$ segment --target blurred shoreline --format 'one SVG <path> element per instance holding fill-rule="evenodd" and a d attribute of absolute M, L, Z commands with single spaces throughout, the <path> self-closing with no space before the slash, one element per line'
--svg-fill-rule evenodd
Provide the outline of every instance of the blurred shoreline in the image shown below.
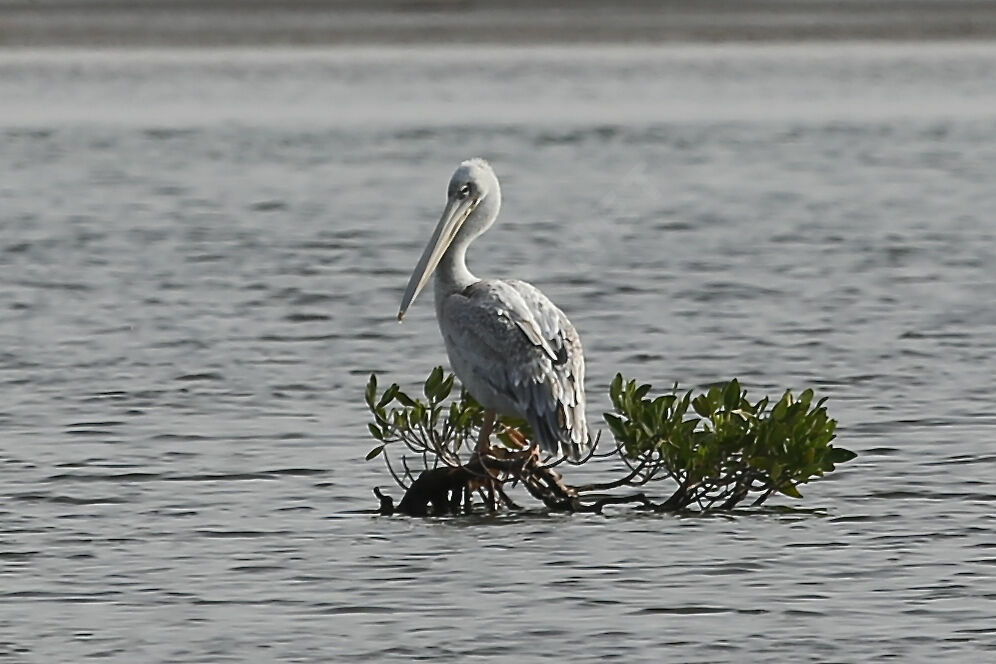
<path fill-rule="evenodd" d="M 677 1 L 619 0 L 611 2 L 583 0 L 537 3 L 520 0 L 291 0 L 284 2 L 253 0 L 130 0 L 0 0 L 0 48 L 89 47 L 211 47 L 462 44 L 476 43 L 501 44 L 635 43 L 874 40 L 986 40 L 996 38 L 996 0 L 727 0 Z"/>

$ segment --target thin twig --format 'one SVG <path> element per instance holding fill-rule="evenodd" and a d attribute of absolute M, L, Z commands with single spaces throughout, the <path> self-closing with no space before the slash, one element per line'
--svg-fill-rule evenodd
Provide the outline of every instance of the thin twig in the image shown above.
<path fill-rule="evenodd" d="M 412 472 L 407 463 L 407 458 L 402 454 L 402 464 L 405 470 L 405 476 L 414 483 L 414 476 Z"/>
<path fill-rule="evenodd" d="M 397 474 L 394 470 L 391 464 L 389 456 L 385 450 L 383 454 L 384 460 L 387 467 L 392 477 L 398 485 L 398 486 L 407 491 L 411 485 L 405 483 Z"/>
<path fill-rule="evenodd" d="M 644 460 L 641 464 L 634 469 L 627 475 L 615 481 L 605 483 L 584 485 L 576 488 L 578 492 L 599 491 L 608 490 L 629 484 L 631 480 L 637 476 L 643 469 L 649 461 Z"/>

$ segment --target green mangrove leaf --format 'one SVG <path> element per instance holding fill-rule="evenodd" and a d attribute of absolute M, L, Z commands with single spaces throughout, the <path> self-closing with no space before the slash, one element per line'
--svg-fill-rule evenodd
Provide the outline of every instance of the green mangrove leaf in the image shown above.
<path fill-rule="evenodd" d="M 612 413 L 606 413 L 602 416 L 608 425 L 613 436 L 621 442 L 628 442 L 628 435 L 623 420 L 620 416 Z"/>
<path fill-rule="evenodd" d="M 454 384 L 455 376 L 451 374 L 442 381 L 438 390 L 438 400 L 440 401 L 444 400 L 450 396 Z"/>
<path fill-rule="evenodd" d="M 695 412 L 702 417 L 710 417 L 713 411 L 711 405 L 708 395 L 703 394 L 693 399 L 691 404 Z"/>
<path fill-rule="evenodd" d="M 737 379 L 735 378 L 729 382 L 724 390 L 723 397 L 723 404 L 725 409 L 729 411 L 735 410 L 739 406 L 741 395 L 740 385 Z"/>
<path fill-rule="evenodd" d="M 792 396 L 790 391 L 786 391 L 783 396 L 774 407 L 771 413 L 771 418 L 776 421 L 784 419 L 788 410 L 788 409 L 792 402 Z"/>
<path fill-rule="evenodd" d="M 374 405 L 377 387 L 377 381 L 376 374 L 371 373 L 368 383 L 365 390 L 365 402 L 372 408 Z"/>
<path fill-rule="evenodd" d="M 404 392 L 399 390 L 396 395 L 396 399 L 404 406 L 410 408 L 416 406 L 417 402 Z"/>
<path fill-rule="evenodd" d="M 617 373 L 613 379 L 610 384 L 610 396 L 614 396 L 620 394 L 622 390 L 623 380 L 621 373 Z"/>
<path fill-rule="evenodd" d="M 396 383 L 387 388 L 381 398 L 377 403 L 375 408 L 381 409 L 391 402 L 399 394 L 400 390 L 399 386 Z"/>
<path fill-rule="evenodd" d="M 443 372 L 442 367 L 437 366 L 432 371 L 424 383 L 423 390 L 424 396 L 431 402 L 436 400 L 435 397 L 443 380 Z"/>
<path fill-rule="evenodd" d="M 835 464 L 843 463 L 852 460 L 858 456 L 856 453 L 850 450 L 840 447 L 831 446 L 828 450 L 827 459 Z"/>

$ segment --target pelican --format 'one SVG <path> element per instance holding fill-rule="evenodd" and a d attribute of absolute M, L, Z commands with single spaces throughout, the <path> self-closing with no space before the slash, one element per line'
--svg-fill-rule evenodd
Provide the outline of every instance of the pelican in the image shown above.
<path fill-rule="evenodd" d="M 521 280 L 479 279 L 470 272 L 465 261 L 468 245 L 493 224 L 500 210 L 501 194 L 498 180 L 490 164 L 479 157 L 462 162 L 449 181 L 446 206 L 430 240 L 410 277 L 398 314 L 399 322 L 435 271 L 434 293 L 437 319 L 453 371 L 472 396 L 486 409 L 477 452 L 486 452 L 497 413 L 526 419 L 535 435 L 533 443 L 546 454 L 578 461 L 589 448 L 589 434 L 585 415 L 584 358 L 579 335 L 565 314 L 537 288 Z"/>

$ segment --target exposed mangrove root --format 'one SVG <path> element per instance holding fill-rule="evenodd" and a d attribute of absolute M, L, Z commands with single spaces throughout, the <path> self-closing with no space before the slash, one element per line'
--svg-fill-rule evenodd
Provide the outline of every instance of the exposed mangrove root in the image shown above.
<path fill-rule="evenodd" d="M 425 470 L 411 483 L 400 502 L 395 506 L 393 498 L 384 494 L 378 487 L 373 490 L 380 501 L 379 511 L 382 515 L 401 514 L 413 516 L 442 515 L 468 513 L 473 510 L 472 495 L 476 491 L 482 494 L 492 485 L 496 499 L 485 498 L 484 505 L 490 512 L 503 508 L 520 509 L 503 489 L 506 484 L 520 484 L 535 498 L 554 511 L 600 513 L 606 505 L 638 503 L 645 509 L 659 509 L 643 494 L 625 495 L 585 494 L 565 482 L 562 475 L 551 467 L 543 465 L 535 448 L 513 452 L 501 447 L 492 447 L 487 455 L 476 456 L 466 465 L 455 467 L 446 466 Z"/>
<path fill-rule="evenodd" d="M 400 502 L 395 507 L 393 498 L 382 493 L 378 486 L 374 491 L 380 501 L 380 514 L 387 515 L 397 513 L 414 516 L 457 514 L 472 511 L 472 493 L 490 488 L 495 492 L 495 500 L 491 509 L 497 509 L 503 506 L 514 509 L 519 508 L 508 496 L 501 485 L 510 478 L 505 471 L 513 456 L 522 454 L 495 447 L 486 455 L 475 456 L 467 464 L 459 466 L 442 466 L 425 470 L 410 484 Z"/>

